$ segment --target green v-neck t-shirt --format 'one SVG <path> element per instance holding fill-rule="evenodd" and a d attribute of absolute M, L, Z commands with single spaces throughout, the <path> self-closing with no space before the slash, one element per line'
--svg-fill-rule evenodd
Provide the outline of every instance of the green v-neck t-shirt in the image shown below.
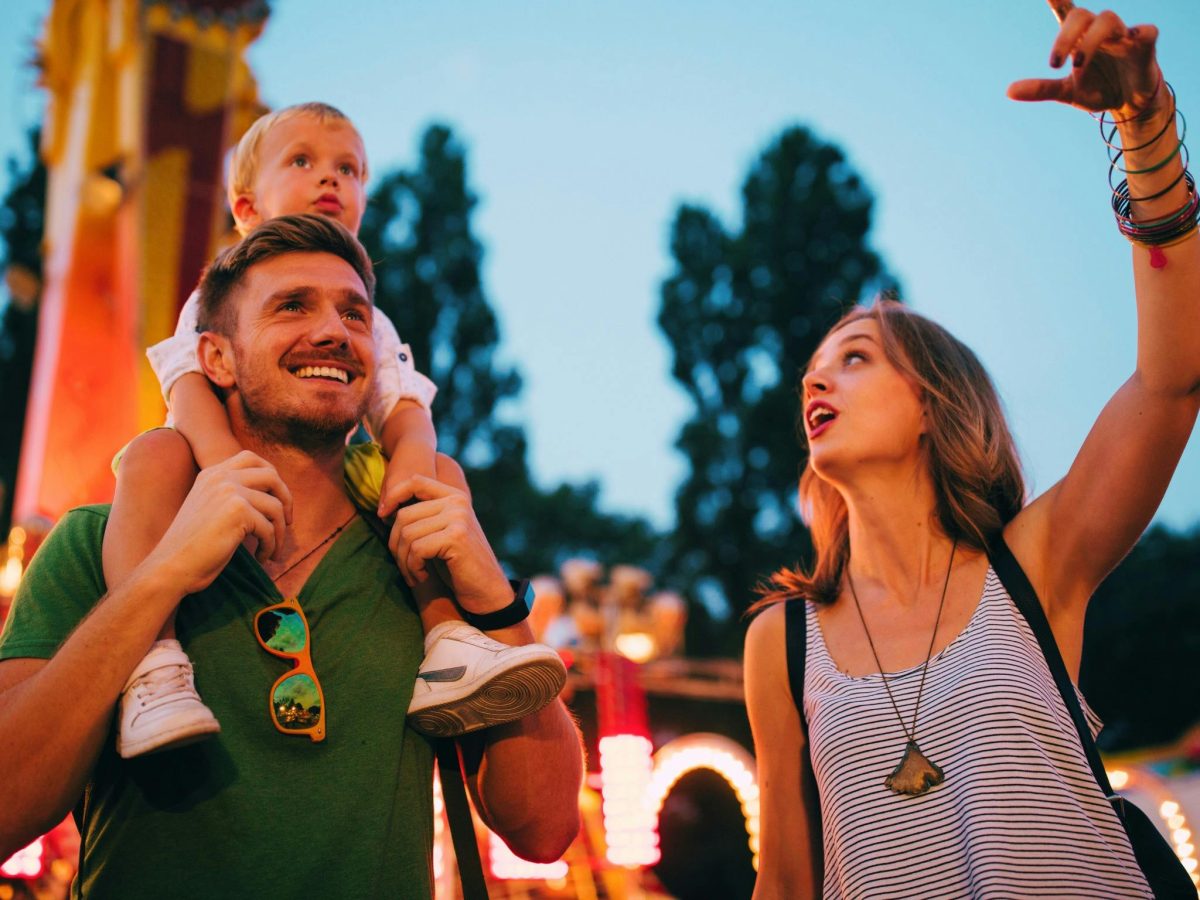
<path fill-rule="evenodd" d="M 268 709 L 271 685 L 293 665 L 261 648 L 253 631 L 256 611 L 283 599 L 260 565 L 241 547 L 210 587 L 183 600 L 176 619 L 177 636 L 194 663 L 197 690 L 221 723 L 221 734 L 190 746 L 124 761 L 114 751 L 115 732 L 108 736 L 75 813 L 82 837 L 79 871 L 72 896 L 91 898 L 294 898 L 308 896 L 425 898 L 432 895 L 432 750 L 428 741 L 405 724 L 422 648 L 421 624 L 392 557 L 361 517 L 338 536 L 297 596 L 311 628 L 311 658 L 325 697 L 326 740 L 277 732 Z M 70 511 L 47 538 L 27 570 L 0 638 L 0 658 L 49 658 L 105 593 L 100 551 L 109 508 L 94 505 Z"/>

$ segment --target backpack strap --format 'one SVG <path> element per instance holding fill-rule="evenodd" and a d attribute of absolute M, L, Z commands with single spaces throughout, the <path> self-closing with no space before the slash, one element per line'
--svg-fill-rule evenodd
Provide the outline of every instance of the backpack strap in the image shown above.
<path fill-rule="evenodd" d="M 464 900 L 488 900 L 489 896 L 463 779 L 457 746 L 453 739 L 443 738 L 434 741 L 445 809 L 450 828 Z"/>
<path fill-rule="evenodd" d="M 803 600 L 787 600 L 785 604 L 785 631 L 788 678 L 793 700 L 799 713 L 801 728 L 807 739 L 807 725 L 803 705 L 807 641 L 807 603 Z"/>
<path fill-rule="evenodd" d="M 1029 625 L 1037 641 L 1066 708 L 1074 723 L 1084 752 L 1097 782 L 1108 799 L 1114 799 L 1114 793 L 1080 704 L 1074 685 L 1069 676 L 1044 611 L 1028 578 L 999 532 L 992 540 L 988 553 L 990 562 L 1000 581 L 1018 610 Z"/>

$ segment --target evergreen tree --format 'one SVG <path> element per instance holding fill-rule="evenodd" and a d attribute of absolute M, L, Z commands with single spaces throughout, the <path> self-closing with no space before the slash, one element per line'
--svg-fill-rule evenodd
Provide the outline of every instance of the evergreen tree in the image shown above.
<path fill-rule="evenodd" d="M 1154 526 L 1098 589 L 1088 608 L 1080 683 L 1090 703 L 1106 724 L 1099 740 L 1106 751 L 1125 750 L 1173 742 L 1190 726 L 1200 723 L 1200 708 L 1194 698 L 1195 685 L 1200 684 L 1200 526 L 1187 533 L 1176 533 Z"/>
<path fill-rule="evenodd" d="M 498 363 L 499 326 L 483 286 L 480 270 L 484 250 L 471 231 L 471 217 L 478 200 L 468 185 L 466 151 L 447 126 L 433 124 L 421 137 L 417 166 L 386 173 L 372 192 L 359 236 L 377 266 L 377 306 L 391 318 L 402 337 L 411 346 L 418 369 L 429 375 L 439 387 L 432 411 L 441 449 L 458 459 L 468 474 L 476 511 L 500 558 L 521 574 L 553 570 L 565 557 L 587 553 L 605 562 L 651 563 L 658 541 L 649 525 L 638 518 L 606 515 L 596 509 L 598 485 L 563 485 L 545 492 L 535 484 L 528 469 L 525 429 L 503 416 L 503 405 L 518 396 L 522 381 L 514 368 Z"/>
<path fill-rule="evenodd" d="M 398 170 L 385 175 L 371 195 L 359 237 L 377 265 L 377 306 L 390 317 L 413 352 L 418 366 L 439 386 L 434 411 L 441 449 L 473 468 L 483 468 L 519 446 L 519 429 L 498 420 L 496 408 L 519 392 L 522 380 L 512 368 L 500 366 L 495 359 L 499 340 L 499 325 L 483 289 L 480 271 L 483 249 L 471 231 L 471 215 L 478 201 L 467 185 L 465 150 L 446 126 L 434 125 L 426 131 L 420 143 L 419 163 L 414 171 Z"/>
<path fill-rule="evenodd" d="M 753 164 L 742 189 L 743 219 L 740 231 L 730 230 L 705 208 L 685 205 L 677 211 L 670 235 L 675 269 L 662 285 L 658 321 L 673 349 L 673 375 L 691 398 L 695 410 L 678 437 L 677 446 L 690 461 L 690 473 L 676 495 L 677 524 L 670 570 L 691 596 L 699 596 L 715 619 L 708 635 L 702 634 L 706 616 L 693 616 L 690 644 L 727 655 L 740 653 L 740 630 L 715 627 L 746 607 L 758 582 L 772 571 L 795 562 L 810 550 L 807 535 L 794 509 L 802 458 L 794 427 L 797 413 L 796 379 L 826 328 L 850 305 L 888 284 L 879 257 L 867 247 L 873 197 L 837 147 L 824 142 L 803 127 L 792 127 L 775 139 Z"/>

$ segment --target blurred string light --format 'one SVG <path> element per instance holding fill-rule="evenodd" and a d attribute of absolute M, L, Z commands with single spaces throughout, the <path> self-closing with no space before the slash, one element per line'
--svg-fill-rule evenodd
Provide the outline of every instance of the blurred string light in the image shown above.
<path fill-rule="evenodd" d="M 645 696 L 639 682 L 637 664 L 617 653 L 600 651 L 596 654 L 594 671 L 599 729 L 600 778 L 607 859 L 611 864 L 628 868 L 635 868 L 654 865 L 660 858 L 656 813 L 648 805 L 648 788 L 653 768 L 652 749 Z"/>
<path fill-rule="evenodd" d="M 39 878 L 43 875 L 45 868 L 45 839 L 40 837 L 32 843 L 20 850 L 3 863 L 0 867 L 0 876 L 16 879 L 34 880 Z"/>
<path fill-rule="evenodd" d="M 433 869 L 435 881 L 441 880 L 446 870 L 446 856 L 445 847 L 446 839 L 445 808 L 441 784 L 440 773 L 436 773 L 436 762 L 434 771 L 438 776 L 434 778 L 433 789 L 433 814 L 434 824 L 433 847 Z"/>
<path fill-rule="evenodd" d="M 26 530 L 19 526 L 15 526 L 10 530 L 7 548 L 6 559 L 3 567 L 0 571 L 0 595 L 11 596 L 15 594 L 23 573 L 25 552 Z"/>
<path fill-rule="evenodd" d="M 519 858 L 498 835 L 488 830 L 489 863 L 492 875 L 500 880 L 534 880 L 563 881 L 568 873 L 567 863 L 561 859 L 551 863 L 540 863 L 532 862 Z"/>
<path fill-rule="evenodd" d="M 660 859 L 656 812 L 650 808 L 648 790 L 652 773 L 652 745 L 648 738 L 631 734 L 621 734 L 601 738 L 599 743 L 605 836 L 607 847 L 606 857 L 612 864 L 632 868 L 655 865 Z"/>
<path fill-rule="evenodd" d="M 653 774 L 649 787 L 649 807 L 656 822 L 668 794 L 679 780 L 687 774 L 698 769 L 708 769 L 717 773 L 729 783 L 737 796 L 745 822 L 753 867 L 757 872 L 759 865 L 759 790 L 756 778 L 756 766 L 752 755 L 738 743 L 718 734 L 699 733 L 678 738 L 665 745 L 656 753 Z"/>
<path fill-rule="evenodd" d="M 1193 843 L 1191 830 L 1178 802 L 1171 800 L 1164 800 L 1159 807 L 1159 812 L 1167 825 L 1174 850 L 1188 872 L 1194 884 L 1200 884 L 1200 873 Z"/>
<path fill-rule="evenodd" d="M 1200 886 L 1200 864 L 1197 859 L 1192 831 L 1178 801 L 1167 789 L 1165 781 L 1142 766 L 1132 766 L 1125 768 L 1115 768 L 1106 770 L 1114 790 L 1120 791 L 1127 787 L 1150 794 L 1157 806 L 1157 810 L 1165 827 L 1167 837 L 1194 884 Z"/>

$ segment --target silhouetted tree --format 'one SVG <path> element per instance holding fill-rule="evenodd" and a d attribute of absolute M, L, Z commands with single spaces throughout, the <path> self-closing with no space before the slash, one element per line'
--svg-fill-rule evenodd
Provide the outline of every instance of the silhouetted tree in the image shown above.
<path fill-rule="evenodd" d="M 604 515 L 596 509 L 597 485 L 562 485 L 545 492 L 536 486 L 528 469 L 525 429 L 503 415 L 504 402 L 516 398 L 521 388 L 520 374 L 497 360 L 501 332 L 480 277 L 483 249 L 471 231 L 471 217 L 478 200 L 468 185 L 466 151 L 447 126 L 433 124 L 420 139 L 418 164 L 386 173 L 372 191 L 359 236 L 377 265 L 377 305 L 393 319 L 402 337 L 411 346 L 418 368 L 430 375 L 440 389 L 432 409 L 441 449 L 456 457 L 467 471 L 479 517 L 498 553 L 514 570 L 526 573 L 551 570 L 565 557 L 586 552 L 608 562 L 649 563 L 658 543 L 651 527 L 639 518 Z"/>
<path fill-rule="evenodd" d="M 1092 706 L 1106 723 L 1100 741 L 1105 750 L 1123 750 L 1174 741 L 1188 727 L 1200 722 L 1200 705 L 1195 696 L 1200 680 L 1200 526 L 1189 533 L 1176 533 L 1155 526 L 1095 593 L 1088 610 L 1080 683 Z"/>
<path fill-rule="evenodd" d="M 39 132 L 34 130 L 29 133 L 29 161 L 22 163 L 12 157 L 8 161 L 9 189 L 0 208 L 0 237 L 3 241 L 3 268 L 5 273 L 6 295 L 0 307 L 0 421 L 4 424 L 0 430 L 0 542 L 6 538 L 11 522 L 13 488 L 17 472 L 34 351 L 42 271 L 41 247 L 43 238 L 46 185 L 46 170 L 38 155 Z"/>
<path fill-rule="evenodd" d="M 740 230 L 731 230 L 705 208 L 685 204 L 678 210 L 670 233 L 675 269 L 662 285 L 658 321 L 673 349 L 673 375 L 691 398 L 695 410 L 676 441 L 690 463 L 690 473 L 676 495 L 677 524 L 670 570 L 691 596 L 701 596 L 710 615 L 691 616 L 688 645 L 726 654 L 740 653 L 741 629 L 719 627 L 744 608 L 761 578 L 781 566 L 793 564 L 810 550 L 807 535 L 794 509 L 802 453 L 793 428 L 797 411 L 796 378 L 828 325 L 864 295 L 891 286 L 879 257 L 867 247 L 873 198 L 840 149 L 801 127 L 792 127 L 775 139 L 753 164 L 742 188 L 743 212 Z M 708 617 L 710 635 L 702 633 Z"/>

